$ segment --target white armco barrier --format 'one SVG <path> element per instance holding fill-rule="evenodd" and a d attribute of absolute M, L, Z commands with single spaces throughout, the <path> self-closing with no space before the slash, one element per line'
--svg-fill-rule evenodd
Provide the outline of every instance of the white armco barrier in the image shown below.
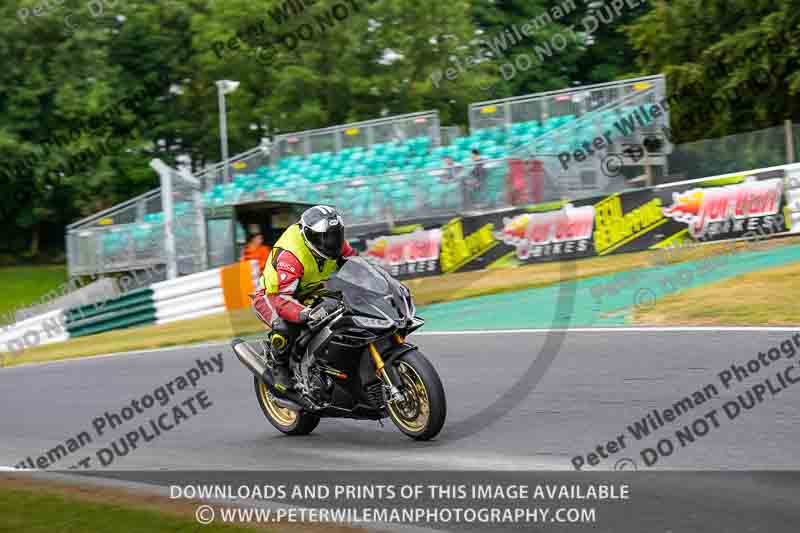
<path fill-rule="evenodd" d="M 0 352 L 19 352 L 32 347 L 68 340 L 69 335 L 65 327 L 65 316 L 62 310 L 58 309 L 16 323 L 5 329 L 0 329 Z"/>
<path fill-rule="evenodd" d="M 134 312 L 141 314 L 145 318 L 135 321 L 134 325 L 161 324 L 223 313 L 229 310 L 226 306 L 226 288 L 235 295 L 248 284 L 242 284 L 242 280 L 228 278 L 228 287 L 225 286 L 222 268 L 214 269 L 150 285 L 151 294 L 144 293 L 137 297 Z M 65 324 L 67 311 L 58 309 L 16 323 L 0 329 L 0 353 L 7 352 L 16 353 L 35 346 L 69 340 L 70 332 Z M 121 311 L 118 306 L 109 309 L 108 318 L 102 311 L 102 306 L 96 306 L 100 312 L 96 316 L 98 323 L 113 320 Z M 255 288 L 260 272 L 258 261 L 250 261 L 249 270 Z M 229 295 L 227 299 L 235 305 L 234 309 L 239 309 L 241 300 Z M 247 276 L 248 268 L 244 267 L 241 271 L 241 276 Z M 239 268 L 236 264 L 225 268 Z M 113 327 L 103 331 L 112 331 Z"/>
<path fill-rule="evenodd" d="M 152 285 L 154 305 L 156 309 L 156 324 L 161 324 L 224 312 L 225 308 L 224 292 L 221 282 L 221 269 L 218 268 L 171 280 L 157 283 Z"/>
<path fill-rule="evenodd" d="M 214 288 L 221 288 L 220 273 L 220 268 L 214 269 L 171 280 L 156 283 L 150 286 L 153 291 L 153 298 L 155 302 L 176 298 Z"/>
<path fill-rule="evenodd" d="M 223 291 L 222 287 L 215 287 L 207 290 L 203 290 L 179 297 L 173 298 L 166 300 L 155 300 L 156 316 L 156 323 L 159 324 L 192 317 L 196 312 L 204 312 L 210 309 L 220 310 L 219 312 L 225 311 Z"/>
<path fill-rule="evenodd" d="M 224 305 L 206 309 L 196 310 L 183 314 L 162 319 L 158 318 L 156 324 L 163 324 L 183 320 L 198 318 L 204 316 L 224 313 L 226 309 Z"/>

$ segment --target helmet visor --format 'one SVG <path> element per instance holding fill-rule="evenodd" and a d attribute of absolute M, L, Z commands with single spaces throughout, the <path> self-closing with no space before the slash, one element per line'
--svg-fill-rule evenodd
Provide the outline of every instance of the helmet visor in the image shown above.
<path fill-rule="evenodd" d="M 341 256 L 344 239 L 344 232 L 341 223 L 333 226 L 325 224 L 325 229 L 321 229 L 319 222 L 312 227 L 306 227 L 304 232 L 307 241 L 312 248 L 321 255 L 329 259 L 336 259 Z M 315 229 L 319 227 L 320 231 Z"/>

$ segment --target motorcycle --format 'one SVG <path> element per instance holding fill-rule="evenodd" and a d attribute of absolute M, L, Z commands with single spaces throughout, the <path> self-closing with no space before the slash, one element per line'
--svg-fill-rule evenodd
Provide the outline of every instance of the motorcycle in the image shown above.
<path fill-rule="evenodd" d="M 256 396 L 264 415 L 275 428 L 287 435 L 307 435 L 317 427 L 321 418 L 333 417 L 380 421 L 388 417 L 402 433 L 416 440 L 433 439 L 443 427 L 446 416 L 445 393 L 438 373 L 419 348 L 406 340 L 408 335 L 422 326 L 425 320 L 418 317 L 409 289 L 386 272 L 363 258 L 355 257 L 347 260 L 343 266 L 327 280 L 319 293 L 321 304 L 331 311 L 322 318 L 308 323 L 290 349 L 290 389 L 280 391 L 275 388 L 272 371 L 275 361 L 269 346 L 285 341 L 284 335 L 276 328 L 260 342 L 258 350 L 242 339 L 233 339 L 231 345 L 239 360 L 253 373 Z"/>

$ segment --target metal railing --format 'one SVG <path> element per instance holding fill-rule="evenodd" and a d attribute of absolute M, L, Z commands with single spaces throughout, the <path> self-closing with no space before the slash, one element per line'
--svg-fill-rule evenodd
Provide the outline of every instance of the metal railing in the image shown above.
<path fill-rule="evenodd" d="M 335 206 L 340 209 L 346 222 L 351 225 L 442 215 L 451 215 L 459 212 L 490 209 L 560 199 L 564 192 L 556 184 L 548 183 L 541 164 L 515 158 L 501 158 L 472 162 L 456 163 L 449 167 L 421 168 L 409 171 L 323 182 L 312 182 L 299 175 L 294 178 L 291 186 L 248 189 L 231 189 L 230 194 L 215 200 L 214 207 L 261 201 L 292 202 L 312 204 L 321 203 Z"/>
<path fill-rule="evenodd" d="M 634 172 L 643 168 L 652 173 L 655 167 L 666 167 L 667 154 L 672 151 L 672 145 L 662 130 L 669 125 L 668 111 L 656 117 L 634 117 L 634 113 L 639 114 L 642 109 L 662 101 L 664 96 L 654 85 L 649 88 L 630 93 L 621 99 L 605 105 L 532 139 L 530 143 L 512 150 L 512 155 L 522 159 L 536 159 L 542 162 L 546 174 L 551 182 L 558 183 L 558 188 L 573 198 L 596 195 L 605 192 L 616 192 L 630 186 L 625 181 Z M 658 139 L 662 145 L 657 152 L 649 152 L 643 148 L 646 139 Z M 625 127 L 623 121 L 629 121 Z"/>
<path fill-rule="evenodd" d="M 666 78 L 662 75 L 657 75 L 546 92 L 494 100 L 483 101 L 470 104 L 468 113 L 470 129 L 473 133 L 478 129 L 507 126 L 520 122 L 543 121 L 553 117 L 572 115 L 579 117 L 619 100 L 634 92 L 652 88 L 661 94 L 666 94 Z"/>
<path fill-rule="evenodd" d="M 69 225 L 65 235 L 69 276 L 73 276 L 147 269 L 167 263 L 168 257 L 165 250 L 165 230 L 167 223 L 164 219 L 162 189 L 159 188 Z M 174 219 L 171 225 L 176 244 L 175 254 L 179 273 L 187 274 L 202 268 L 205 257 L 203 208 L 200 193 L 180 180 L 178 173 L 173 170 L 174 175 L 171 202 L 174 207 Z"/>
<path fill-rule="evenodd" d="M 416 137 L 430 137 L 433 146 L 440 145 L 440 124 L 438 111 L 427 111 L 422 112 L 376 119 L 333 126 L 325 128 L 282 134 L 275 136 L 272 143 L 272 160 L 276 162 L 282 157 L 293 156 L 305 157 L 318 152 L 338 152 L 346 148 L 365 147 L 379 143 L 403 142 Z"/>
<path fill-rule="evenodd" d="M 225 183 L 231 180 L 240 174 L 249 173 L 262 166 L 269 166 L 272 162 L 269 146 L 262 145 L 236 155 L 223 162 L 217 163 L 207 167 L 194 175 L 203 185 L 203 190 L 208 191 L 216 185 Z M 227 180 L 225 170 L 228 166 L 230 180 Z"/>
<path fill-rule="evenodd" d="M 786 127 L 776 127 L 718 138 L 697 141 L 676 146 L 669 158 L 669 175 L 660 181 L 666 182 L 734 172 L 744 169 L 770 167 L 800 161 L 800 126 L 796 125 L 788 129 L 793 130 L 793 135 L 788 133 Z"/>

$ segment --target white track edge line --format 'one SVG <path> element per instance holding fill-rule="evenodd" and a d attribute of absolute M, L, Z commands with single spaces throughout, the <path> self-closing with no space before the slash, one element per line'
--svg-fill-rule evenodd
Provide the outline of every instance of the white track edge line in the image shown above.
<path fill-rule="evenodd" d="M 656 327 L 610 327 L 588 328 L 541 328 L 519 329 L 469 330 L 459 331 L 439 331 L 412 333 L 413 337 L 436 336 L 522 334 L 560 332 L 567 333 L 661 333 L 696 332 L 800 332 L 800 325 L 796 327 L 778 326 L 678 326 Z M 110 357 L 138 355 L 182 350 L 187 349 L 223 346 L 227 345 L 228 341 L 217 341 L 219 342 L 204 343 L 122 352 L 116 352 L 82 357 L 62 359 L 53 361 L 34 362 L 11 366 L 0 370 L 7 370 L 57 364 L 64 364 Z"/>

